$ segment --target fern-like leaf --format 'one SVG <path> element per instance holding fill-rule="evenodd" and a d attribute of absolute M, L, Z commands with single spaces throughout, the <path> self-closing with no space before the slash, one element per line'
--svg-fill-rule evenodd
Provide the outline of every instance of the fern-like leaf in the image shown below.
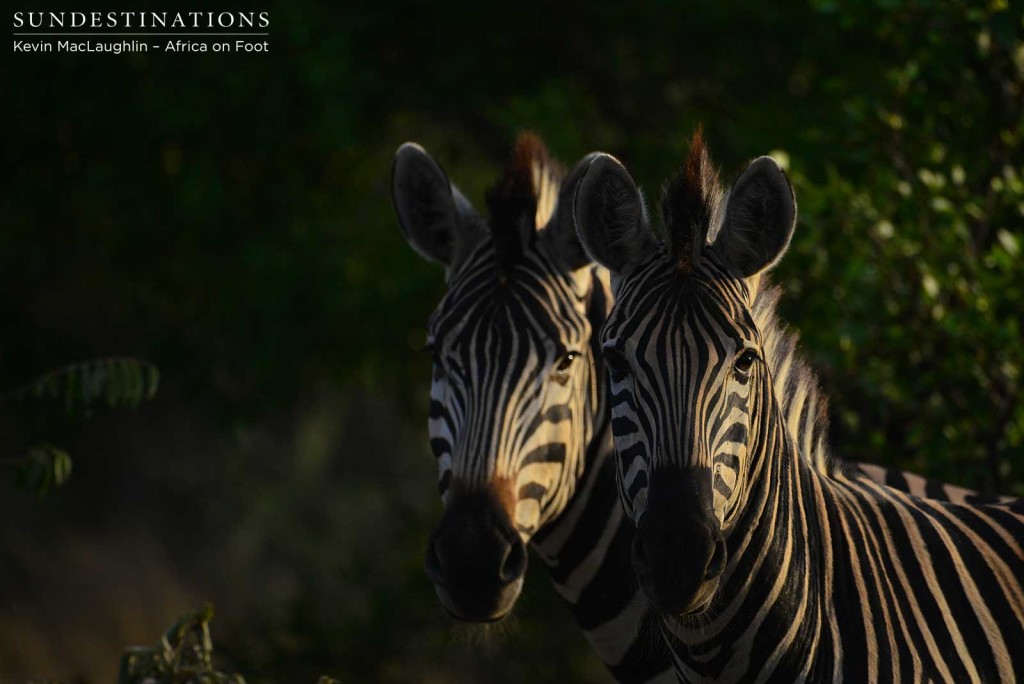
<path fill-rule="evenodd" d="M 72 469 L 72 459 L 66 451 L 46 442 L 31 447 L 21 461 L 17 471 L 16 482 L 20 488 L 36 493 L 41 499 L 51 488 L 60 486 L 65 483 L 70 476 Z"/>
<path fill-rule="evenodd" d="M 88 411 L 97 403 L 102 401 L 111 407 L 123 407 L 134 408 L 143 402 L 151 400 L 157 392 L 160 376 L 158 368 L 150 362 L 132 357 L 102 357 L 72 364 L 47 372 L 19 388 L 2 396 L 0 400 L 50 399 L 62 401 L 67 411 L 81 410 Z"/>

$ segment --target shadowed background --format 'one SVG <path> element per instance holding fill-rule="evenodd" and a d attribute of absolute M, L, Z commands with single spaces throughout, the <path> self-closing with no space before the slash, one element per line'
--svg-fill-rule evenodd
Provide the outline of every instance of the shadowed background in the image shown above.
<path fill-rule="evenodd" d="M 8 179 L 0 196 L 0 389 L 14 387 L 51 367 L 97 355 L 124 353 L 152 359 L 163 371 L 158 398 L 135 411 L 66 416 L 58 407 L 3 405 L 3 452 L 13 454 L 40 437 L 70 449 L 76 469 L 69 483 L 40 502 L 0 480 L 0 681 L 36 676 L 110 682 L 124 646 L 155 643 L 166 626 L 204 598 L 215 603 L 214 640 L 224 668 L 256 681 L 312 681 L 323 672 L 351 681 L 593 681 L 605 677 L 541 573 L 532 572 L 514 619 L 489 630 L 452 627 L 421 570 L 425 539 L 440 510 L 425 431 L 430 360 L 419 353 L 427 317 L 443 291 L 442 272 L 418 258 L 400 236 L 389 202 L 390 157 L 405 139 L 423 143 L 477 206 L 507 157 L 517 129 L 533 128 L 568 166 L 594 148 L 614 153 L 634 171 L 654 208 L 660 182 L 676 169 L 694 127 L 702 121 L 713 156 L 730 180 L 751 157 L 771 152 L 789 166 L 801 212 L 794 244 L 775 275 L 787 290 L 782 306 L 832 398 L 833 448 L 848 458 L 897 465 L 984 490 L 1024 494 L 1024 404 L 1022 384 L 1024 16 L 1005 2 L 864 2 L 644 4 L 627 8 L 577 3 L 422 8 L 400 3 L 353 3 L 339 11 L 300 1 L 269 5 L 271 54 L 10 55 L 0 69 Z"/>

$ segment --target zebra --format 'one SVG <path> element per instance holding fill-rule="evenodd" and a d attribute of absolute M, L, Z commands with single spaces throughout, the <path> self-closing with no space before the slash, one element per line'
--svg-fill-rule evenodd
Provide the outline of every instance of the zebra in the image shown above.
<path fill-rule="evenodd" d="M 519 141 L 503 187 L 521 186 L 515 220 L 529 222 L 530 201 L 536 204 L 531 235 L 510 247 L 538 253 L 530 258 L 516 253 L 514 275 L 530 291 L 557 297 L 533 306 L 541 314 L 530 324 L 497 331 L 478 328 L 462 339 L 466 347 L 487 344 L 487 335 L 503 335 L 503 342 L 528 349 L 553 340 L 563 349 L 583 350 L 589 357 L 571 359 L 570 364 L 587 364 L 577 388 L 590 384 L 590 399 L 583 407 L 529 404 L 527 386 L 504 392 L 500 386 L 486 391 L 486 364 L 477 364 L 474 375 L 460 379 L 460 392 L 451 387 L 445 358 L 436 358 L 431 389 L 430 437 L 439 465 L 439 485 L 446 511 L 429 545 L 427 568 L 443 606 L 459 619 L 477 621 L 497 620 L 511 609 L 522 586 L 526 560 L 522 542 L 532 542 L 602 658 L 616 677 L 629 682 L 669 668 L 667 657 L 642 641 L 643 627 L 651 621 L 620 588 L 609 594 L 607 587 L 629 587 L 633 579 L 628 557 L 633 526 L 621 516 L 609 454 L 612 450 L 606 394 L 607 374 L 592 333 L 600 329 L 611 301 L 608 270 L 595 265 L 582 252 L 566 213 L 558 213 L 561 171 L 538 140 L 525 136 Z M 448 268 L 449 292 L 431 320 L 429 346 L 435 358 L 443 354 L 451 320 L 462 326 L 478 325 L 489 314 L 486 298 L 507 274 L 497 259 L 498 241 L 439 167 L 418 145 L 401 146 L 393 170 L 394 200 L 402 230 L 416 251 Z M 511 498 L 507 486 L 512 474 L 501 476 L 500 449 L 488 447 L 505 436 L 544 426 L 558 430 L 544 438 L 544 467 L 531 469 Z M 473 435 L 466 424 L 468 399 L 477 400 L 480 420 L 487 421 L 502 405 L 523 405 L 524 412 L 508 423 L 484 422 Z M 862 464 L 866 476 L 924 486 L 914 475 Z M 563 466 L 570 475 L 554 484 L 535 477 L 550 472 L 560 453 L 579 459 Z M 929 482 L 929 494 L 942 498 L 970 495 L 970 491 Z M 533 519 L 549 489 L 555 509 L 546 516 L 558 524 Z M 490 198 L 499 215 L 511 195 L 507 190 Z M 564 386 L 571 378 L 572 369 L 555 369 L 553 378 Z M 575 419 L 537 422 L 540 415 L 554 416 L 560 409 L 566 418 L 575 409 Z M 492 225 L 519 231 L 524 227 L 497 220 L 492 209 Z M 522 361 L 522 368 L 543 366 L 541 360 Z M 516 369 L 509 369 L 505 377 L 516 379 Z"/>
<path fill-rule="evenodd" d="M 447 291 L 429 319 L 427 349 L 433 358 L 428 427 L 431 448 L 437 460 L 443 513 L 428 542 L 425 568 L 444 609 L 456 619 L 472 622 L 498 621 L 511 611 L 522 589 L 530 545 L 601 660 L 618 681 L 675 681 L 658 620 L 640 598 L 629 560 L 634 528 L 623 514 L 616 489 L 605 370 L 595 339 L 610 307 L 609 275 L 587 257 L 576 236 L 567 189 L 574 187 L 587 159 L 562 184 L 564 173 L 537 136 L 522 133 L 517 140 L 511 162 L 486 196 L 487 220 L 480 216 L 423 147 L 409 142 L 398 148 L 392 170 L 392 196 L 400 228 L 415 252 L 445 267 Z"/>
<path fill-rule="evenodd" d="M 951 503 L 919 498 L 862 475 L 829 452 L 822 393 L 793 350 L 793 340 L 775 314 L 778 291 L 767 283 L 766 272 L 783 257 L 795 228 L 796 200 L 784 171 L 769 156 L 753 160 L 726 194 L 698 131 L 681 173 L 667 184 L 660 199 L 665 239 L 654 236 L 641 194 L 626 168 L 609 154 L 591 157 L 574 193 L 574 220 L 586 250 L 611 271 L 615 302 L 599 335 L 609 370 L 618 490 L 626 515 L 637 527 L 632 553 L 637 580 L 648 603 L 659 613 L 678 676 L 685 681 L 1016 681 L 1024 676 L 1024 505 L 1018 500 L 992 505 Z"/>

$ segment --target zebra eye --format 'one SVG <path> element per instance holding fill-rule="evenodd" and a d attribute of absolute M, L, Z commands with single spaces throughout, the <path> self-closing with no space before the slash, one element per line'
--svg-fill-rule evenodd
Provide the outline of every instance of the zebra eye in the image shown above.
<path fill-rule="evenodd" d="M 749 375 L 752 366 L 758 357 L 757 352 L 751 349 L 746 349 L 738 358 L 734 365 L 734 371 L 739 379 L 746 379 Z"/>
<path fill-rule="evenodd" d="M 569 379 L 569 371 L 575 359 L 579 356 L 578 352 L 572 351 L 564 354 L 557 364 L 553 376 L 555 381 L 563 385 L 567 383 Z"/>

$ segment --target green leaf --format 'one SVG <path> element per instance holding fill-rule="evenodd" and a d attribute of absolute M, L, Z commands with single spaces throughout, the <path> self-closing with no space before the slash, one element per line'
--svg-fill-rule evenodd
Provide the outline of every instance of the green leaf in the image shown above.
<path fill-rule="evenodd" d="M 110 407 L 137 407 L 141 402 L 151 400 L 155 397 L 159 383 L 159 369 L 151 362 L 130 357 L 106 357 L 72 364 L 49 372 L 33 380 L 23 387 L 0 397 L 0 399 L 15 400 L 50 398 L 62 400 L 65 408 L 69 413 L 79 409 L 88 412 L 96 402 L 102 400 Z"/>
<path fill-rule="evenodd" d="M 24 458 L 16 474 L 16 483 L 19 488 L 35 493 L 41 498 L 53 487 L 62 486 L 69 478 L 72 471 L 72 460 L 68 452 L 51 444 L 43 442 L 30 448 Z"/>

